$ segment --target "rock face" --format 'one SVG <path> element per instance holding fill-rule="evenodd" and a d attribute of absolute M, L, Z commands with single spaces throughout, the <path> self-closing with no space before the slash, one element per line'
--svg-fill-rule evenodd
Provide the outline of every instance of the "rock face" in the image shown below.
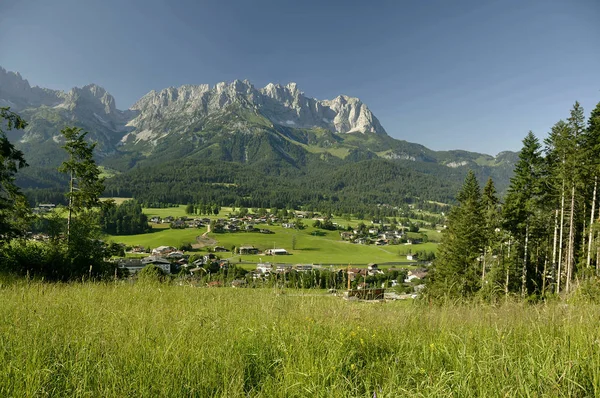
<path fill-rule="evenodd" d="M 270 84 L 261 89 L 256 89 L 250 82 L 237 80 L 229 84 L 219 83 L 212 88 L 208 85 L 185 85 L 178 88 L 170 87 L 159 92 L 151 91 L 132 106 L 132 110 L 138 112 L 138 116 L 129 122 L 128 126 L 135 128 L 128 138 L 135 136 L 135 141 L 155 139 L 169 132 L 160 130 L 159 125 L 162 125 L 165 119 L 176 118 L 180 121 L 185 120 L 189 123 L 193 123 L 201 118 L 224 111 L 228 106 L 237 105 L 265 117 L 274 124 L 297 128 L 324 128 L 336 133 L 366 133 L 387 134 L 382 126 L 366 105 L 356 98 L 345 96 L 339 96 L 332 100 L 321 101 L 304 96 L 295 83 L 290 83 L 285 86 Z"/>
<path fill-rule="evenodd" d="M 305 129 L 322 128 L 338 134 L 351 133 L 370 133 L 387 135 L 382 126 L 366 105 L 356 98 L 341 95 L 332 100 L 319 100 L 305 96 L 293 82 L 284 86 L 270 83 L 265 88 L 257 89 L 248 81 L 235 80 L 229 84 L 222 82 L 212 87 L 208 85 L 186 85 L 176 88 L 172 87 L 164 89 L 159 92 L 151 91 L 134 104 L 129 111 L 117 110 L 114 98 L 103 88 L 93 84 L 65 92 L 32 86 L 19 74 L 0 68 L 0 106 L 9 106 L 12 110 L 25 113 L 31 120 L 35 120 L 37 110 L 44 110 L 44 118 L 51 111 L 56 119 L 73 121 L 84 128 L 90 129 L 90 137 L 104 143 L 102 150 L 111 152 L 110 146 L 118 142 L 125 143 L 150 141 L 154 143 L 174 132 L 184 133 L 202 120 L 215 115 L 221 115 L 232 107 L 244 110 L 267 119 L 274 125 Z M 23 136 L 22 141 L 42 141 L 50 137 L 33 124 L 31 130 Z M 245 124 L 241 121 L 235 125 L 243 130 Z"/>
<path fill-rule="evenodd" d="M 64 93 L 59 91 L 41 88 L 36 86 L 31 87 L 28 81 L 24 79 L 18 72 L 10 72 L 0 67 L 0 106 L 4 107 L 6 106 L 11 107 L 12 110 L 17 111 L 30 107 L 38 107 L 43 105 L 50 106 L 54 106 L 59 104 L 63 101 Z"/>

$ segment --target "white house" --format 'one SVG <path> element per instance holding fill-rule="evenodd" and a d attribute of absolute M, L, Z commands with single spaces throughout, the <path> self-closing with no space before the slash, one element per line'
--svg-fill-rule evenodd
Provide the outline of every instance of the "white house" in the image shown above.
<path fill-rule="evenodd" d="M 267 250 L 266 250 L 265 254 L 270 255 L 286 255 L 289 253 L 284 249 L 269 249 Z"/>

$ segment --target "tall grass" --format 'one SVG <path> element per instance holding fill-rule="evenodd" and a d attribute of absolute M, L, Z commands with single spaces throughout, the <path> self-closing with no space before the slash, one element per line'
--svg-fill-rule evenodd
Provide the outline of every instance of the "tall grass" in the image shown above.
<path fill-rule="evenodd" d="M 280 292 L 268 289 L 212 289 L 152 284 L 51 284 L 8 281 L 0 287 L 0 396 L 50 396 L 153 397 L 164 396 L 233 397 L 237 396 L 284 397 L 520 396 L 600 396 L 600 307 L 592 304 L 531 306 L 513 303 L 498 307 L 480 306 L 432 307 L 405 302 L 375 303 L 355 302 L 307 291 Z"/>

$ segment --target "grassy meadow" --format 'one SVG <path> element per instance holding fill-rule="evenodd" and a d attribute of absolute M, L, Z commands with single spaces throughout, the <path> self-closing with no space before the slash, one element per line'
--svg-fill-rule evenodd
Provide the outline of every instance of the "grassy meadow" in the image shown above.
<path fill-rule="evenodd" d="M 466 305 L 439 307 L 404 301 L 381 303 L 352 302 L 317 291 L 213 288 L 121 282 L 111 283 L 60 284 L 14 281 L 0 284 L 0 396 L 39 397 L 127 397 L 446 397 L 499 396 L 600 397 L 600 309 L 599 305 L 554 303 L 546 305 L 511 303 L 499 306 Z"/>
<path fill-rule="evenodd" d="M 287 229 L 277 225 L 260 225 L 260 228 L 268 228 L 274 234 L 262 234 L 257 232 L 211 233 L 206 236 L 214 240 L 215 244 L 227 248 L 245 246 L 254 246 L 263 251 L 270 248 L 285 248 L 291 255 L 274 258 L 262 256 L 243 255 L 241 261 L 256 263 L 260 260 L 287 263 L 342 264 L 367 264 L 372 262 L 379 263 L 411 264 L 415 262 L 406 260 L 406 254 L 422 250 L 435 251 L 438 245 L 434 243 L 426 243 L 415 245 L 388 245 L 384 246 L 351 244 L 340 239 L 339 232 L 319 230 L 325 236 L 314 236 L 313 232 L 318 230 L 312 227 L 313 220 L 305 220 L 306 229 L 301 230 Z M 152 248 L 164 245 L 179 247 L 185 243 L 196 243 L 196 237 L 206 232 L 206 228 L 169 229 L 167 224 L 152 224 L 154 231 L 146 234 L 132 235 L 107 235 L 108 240 L 129 245 L 139 245 Z M 165 208 L 145 208 L 144 213 L 151 217 L 155 216 L 164 217 L 168 216 L 179 217 L 185 216 L 185 206 L 181 205 L 177 207 Z M 341 225 L 356 225 L 362 220 L 351 220 L 333 219 Z M 211 218 L 225 218 L 234 209 L 225 207 L 218 216 L 207 216 Z M 241 257 L 230 252 L 221 254 L 222 257 L 237 261 Z M 436 231 L 427 231 L 435 235 Z"/>

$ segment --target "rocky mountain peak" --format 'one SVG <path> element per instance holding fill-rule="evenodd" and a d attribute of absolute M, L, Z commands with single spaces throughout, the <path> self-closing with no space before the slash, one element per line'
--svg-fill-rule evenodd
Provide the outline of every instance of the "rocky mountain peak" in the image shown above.
<path fill-rule="evenodd" d="M 61 102 L 61 92 L 53 90 L 45 89 L 36 86 L 31 87 L 28 80 L 24 79 L 19 72 L 12 72 L 0 67 L 0 106 L 8 106 L 17 111 L 30 107 L 38 107 L 42 105 L 53 106 Z"/>

